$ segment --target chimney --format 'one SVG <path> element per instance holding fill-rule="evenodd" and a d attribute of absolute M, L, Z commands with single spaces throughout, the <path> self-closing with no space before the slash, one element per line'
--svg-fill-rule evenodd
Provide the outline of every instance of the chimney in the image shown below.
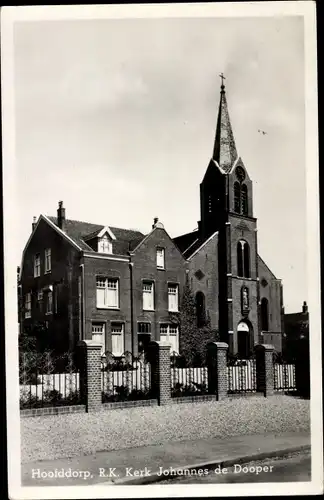
<path fill-rule="evenodd" d="M 32 233 L 35 229 L 36 225 L 37 221 L 36 223 L 37 219 L 35 215 L 33 218 L 32 227 Z"/>
<path fill-rule="evenodd" d="M 308 312 L 308 308 L 306 300 L 305 302 L 304 300 L 302 310 L 303 314 L 307 314 Z"/>
<path fill-rule="evenodd" d="M 63 201 L 59 201 L 57 213 L 57 224 L 60 229 L 64 231 L 65 229 L 65 209 L 63 206 Z"/>
<path fill-rule="evenodd" d="M 153 230 L 158 222 L 158 218 L 156 216 L 154 219 L 154 222 L 152 226 L 152 228 Z"/>

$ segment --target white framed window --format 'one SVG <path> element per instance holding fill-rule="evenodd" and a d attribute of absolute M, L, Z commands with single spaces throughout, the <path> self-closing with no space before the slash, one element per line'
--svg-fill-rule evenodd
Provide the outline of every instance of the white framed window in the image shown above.
<path fill-rule="evenodd" d="M 53 293 L 52 291 L 48 291 L 46 295 L 47 295 L 46 299 L 46 314 L 52 314 L 53 310 Z"/>
<path fill-rule="evenodd" d="M 122 356 L 124 352 L 124 324 L 115 322 L 111 324 L 111 328 L 112 350 L 112 354 L 115 356 Z"/>
<path fill-rule="evenodd" d="M 92 323 L 92 340 L 99 344 L 101 344 L 101 355 L 105 354 L 106 350 L 105 333 L 105 324 L 103 323 Z"/>
<path fill-rule="evenodd" d="M 31 318 L 31 293 L 27 293 L 25 297 L 25 318 Z"/>
<path fill-rule="evenodd" d="M 138 334 L 151 334 L 151 323 L 147 322 L 139 322 L 137 325 L 137 330 Z"/>
<path fill-rule="evenodd" d="M 47 273 L 51 272 L 51 250 L 52 249 L 48 248 L 46 249 L 45 250 L 45 273 Z"/>
<path fill-rule="evenodd" d="M 165 267 L 165 252 L 164 248 L 158 247 L 156 250 L 156 262 L 157 268 L 162 269 L 166 268 Z"/>
<path fill-rule="evenodd" d="M 154 310 L 154 282 L 144 281 L 142 287 L 143 285 L 143 310 Z"/>
<path fill-rule="evenodd" d="M 39 277 L 40 275 L 40 255 L 38 252 L 34 257 L 34 277 Z"/>
<path fill-rule="evenodd" d="M 105 235 L 98 240 L 98 252 L 107 254 L 111 254 L 112 252 L 112 243 L 108 237 L 106 233 Z"/>
<path fill-rule="evenodd" d="M 171 353 L 174 352 L 179 353 L 179 329 L 178 325 L 165 324 L 161 324 L 160 327 L 160 341 L 167 342 L 172 345 L 171 346 Z"/>
<path fill-rule="evenodd" d="M 96 281 L 97 297 L 97 308 L 111 308 L 115 309 L 119 308 L 119 282 L 117 278 L 111 278 L 97 277 Z"/>
<path fill-rule="evenodd" d="M 178 284 L 168 284 L 168 310 L 171 312 L 178 312 L 179 308 L 179 288 Z"/>

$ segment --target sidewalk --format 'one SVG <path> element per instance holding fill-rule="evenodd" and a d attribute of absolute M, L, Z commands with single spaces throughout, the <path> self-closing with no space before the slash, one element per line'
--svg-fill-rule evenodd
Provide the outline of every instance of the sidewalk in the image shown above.
<path fill-rule="evenodd" d="M 113 451 L 103 451 L 90 455 L 46 461 L 32 462 L 22 465 L 22 486 L 57 486 L 101 484 L 143 484 L 155 481 L 159 479 L 156 475 L 160 467 L 164 469 L 172 468 L 185 468 L 204 467 L 215 465 L 229 466 L 236 463 L 286 454 L 290 452 L 310 448 L 310 433 L 286 433 L 279 435 L 279 434 L 240 436 L 229 438 L 202 439 L 191 441 L 169 442 L 159 445 L 149 446 Z M 74 473 L 75 477 L 58 477 L 64 474 L 69 476 Z M 114 469 L 109 478 L 109 467 Z M 48 477 L 49 471 L 53 477 Z M 167 479 L 162 475 L 160 479 Z"/>

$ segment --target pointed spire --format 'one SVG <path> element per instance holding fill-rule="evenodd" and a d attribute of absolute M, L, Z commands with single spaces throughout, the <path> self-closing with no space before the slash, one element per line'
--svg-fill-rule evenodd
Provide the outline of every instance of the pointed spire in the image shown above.
<path fill-rule="evenodd" d="M 221 80 L 221 85 L 220 100 L 214 147 L 213 158 L 224 172 L 227 173 L 231 170 L 233 164 L 237 158 L 237 152 L 232 129 L 229 116 L 225 92 L 224 77 L 223 73 L 220 74 Z"/>

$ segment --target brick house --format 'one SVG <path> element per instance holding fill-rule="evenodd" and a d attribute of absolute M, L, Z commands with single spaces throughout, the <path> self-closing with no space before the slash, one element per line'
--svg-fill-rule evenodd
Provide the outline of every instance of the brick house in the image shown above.
<path fill-rule="evenodd" d="M 237 152 L 227 106 L 224 84 L 222 85 L 213 154 L 200 187 L 201 218 L 195 231 L 171 239 L 161 223 L 155 218 L 151 232 L 145 235 L 136 231 L 70 220 L 65 217 L 65 209 L 60 201 L 56 217 L 42 215 L 33 224 L 33 230 L 23 253 L 20 282 L 23 304 L 21 319 L 24 329 L 32 328 L 36 321 L 44 324 L 48 342 L 59 350 L 73 349 L 79 339 L 95 339 L 101 342 L 104 349 L 120 355 L 125 351 L 139 352 L 151 340 L 168 340 L 175 351 L 179 350 L 180 325 L 177 319 L 184 284 L 188 281 L 196 299 L 197 327 L 208 315 L 212 329 L 218 329 L 221 339 L 229 344 L 230 352 L 247 356 L 256 343 L 271 343 L 281 352 L 283 325 L 283 303 L 282 284 L 258 254 L 257 221 L 253 212 L 252 181 L 242 160 Z"/>
<path fill-rule="evenodd" d="M 309 315 L 307 302 L 303 301 L 302 310 L 295 313 L 288 313 L 284 315 L 284 334 L 282 351 L 285 359 L 294 359 L 298 354 L 299 350 L 303 349 L 306 351 L 305 347 L 307 344 L 307 351 L 309 348 Z"/>

